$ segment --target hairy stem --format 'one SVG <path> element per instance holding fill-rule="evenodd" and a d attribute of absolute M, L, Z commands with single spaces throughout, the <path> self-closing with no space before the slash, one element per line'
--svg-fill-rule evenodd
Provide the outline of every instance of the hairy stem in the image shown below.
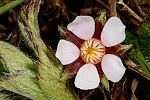
<path fill-rule="evenodd" d="M 17 6 L 25 1 L 26 0 L 16 0 L 14 1 L 13 1 L 1 7 L 0 8 L 0 15 L 4 14 L 5 13 L 11 9 Z"/>

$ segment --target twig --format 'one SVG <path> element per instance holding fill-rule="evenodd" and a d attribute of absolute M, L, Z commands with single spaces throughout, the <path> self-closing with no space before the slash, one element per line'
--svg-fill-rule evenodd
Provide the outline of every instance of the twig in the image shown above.
<path fill-rule="evenodd" d="M 117 16 L 116 5 L 117 1 L 116 3 L 116 0 L 109 0 L 110 8 L 110 15 L 113 16 Z"/>
<path fill-rule="evenodd" d="M 144 19 L 145 21 L 148 17 L 148 16 L 142 9 L 139 5 L 138 3 L 135 3 L 138 9 L 138 10 Z"/>
<path fill-rule="evenodd" d="M 141 22 L 145 21 L 140 17 L 130 8 L 122 1 L 124 0 L 119 0 L 118 4 L 120 4 L 124 6 L 124 8 L 126 8 L 129 13 L 140 22 Z"/>

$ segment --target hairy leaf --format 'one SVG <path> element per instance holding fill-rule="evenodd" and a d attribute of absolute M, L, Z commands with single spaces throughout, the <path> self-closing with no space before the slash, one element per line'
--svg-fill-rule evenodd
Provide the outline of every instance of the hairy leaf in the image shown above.
<path fill-rule="evenodd" d="M 24 6 L 20 11 L 18 23 L 19 23 L 20 30 L 23 37 L 28 45 L 34 52 L 38 60 L 37 59 L 37 64 L 38 76 L 37 74 L 38 79 L 37 83 L 44 93 L 47 99 L 62 100 L 73 100 L 74 98 L 72 94 L 70 92 L 66 85 L 66 83 L 64 80 L 60 80 L 62 72 L 62 67 L 60 63 L 56 58 L 52 50 L 45 45 L 40 36 L 40 33 L 38 25 L 38 14 L 40 1 L 39 0 L 35 1 L 34 0 L 29 3 L 29 4 Z"/>
<path fill-rule="evenodd" d="M 32 99 L 44 98 L 43 92 L 40 89 L 36 83 L 35 67 L 36 67 L 33 61 L 18 49 L 15 47 L 7 43 L 0 41 L 0 58 L 1 56 L 0 62 L 2 62 L 2 65 L 0 67 L 4 67 L 6 70 L 7 71 L 3 71 L 3 78 L 1 75 L 0 82 L 0 86 L 6 89 L 7 90 L 12 91 L 21 95 L 28 97 Z"/>

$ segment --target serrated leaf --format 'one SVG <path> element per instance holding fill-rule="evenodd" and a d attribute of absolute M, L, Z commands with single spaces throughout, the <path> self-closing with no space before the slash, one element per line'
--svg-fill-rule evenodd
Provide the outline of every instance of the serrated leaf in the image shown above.
<path fill-rule="evenodd" d="M 103 25 L 106 23 L 106 11 L 101 11 L 100 14 L 96 19 L 97 20 Z"/>
<path fill-rule="evenodd" d="M 37 74 L 38 79 L 37 83 L 45 95 L 47 99 L 47 100 L 51 99 L 56 100 L 74 100 L 74 98 L 73 96 L 67 87 L 65 81 L 60 81 L 61 76 L 63 69 L 62 71 L 62 67 L 60 63 L 56 58 L 51 48 L 47 48 L 47 47 L 42 40 L 40 36 L 40 33 L 38 25 L 38 15 L 37 17 L 39 10 L 40 0 L 36 0 L 38 1 L 32 1 L 27 5 L 24 6 L 20 11 L 18 20 L 21 33 L 24 38 L 29 45 L 33 50 L 38 60 L 37 59 L 37 64 L 38 76 Z"/>
<path fill-rule="evenodd" d="M 17 94 L 13 92 L 8 91 L 1 87 L 0 88 L 0 100 L 30 100 L 30 99 L 23 96 Z"/>
<path fill-rule="evenodd" d="M 1 57 L 0 61 L 6 64 L 4 66 L 7 68 L 8 72 L 3 72 L 3 77 L 0 78 L 0 86 L 6 89 L 7 90 L 12 91 L 21 95 L 28 97 L 32 99 L 34 99 L 38 100 L 39 98 L 44 99 L 45 96 L 36 83 L 35 66 L 34 62 L 18 49 L 15 47 L 7 43 L 0 41 L 0 57 Z"/>
<path fill-rule="evenodd" d="M 60 76 L 59 74 L 61 73 L 56 73 L 52 70 L 50 69 L 52 68 L 48 68 L 54 66 L 54 65 L 47 66 L 43 64 L 41 64 L 37 67 L 39 67 L 40 78 L 38 82 L 39 82 L 39 85 L 46 95 L 47 95 L 48 99 L 57 100 L 74 100 L 73 96 L 72 95 L 68 89 L 67 90 L 66 83 L 64 81 L 60 81 Z"/>
<path fill-rule="evenodd" d="M 34 71 L 35 69 L 35 67 L 33 61 L 25 55 L 25 54 L 15 47 L 5 42 L 1 41 L 0 42 L 0 56 L 1 60 L 0 58 L 1 63 L 5 63 L 5 67 L 6 67 L 5 69 L 11 73 L 15 73 L 19 70 L 23 70 L 30 69 Z"/>

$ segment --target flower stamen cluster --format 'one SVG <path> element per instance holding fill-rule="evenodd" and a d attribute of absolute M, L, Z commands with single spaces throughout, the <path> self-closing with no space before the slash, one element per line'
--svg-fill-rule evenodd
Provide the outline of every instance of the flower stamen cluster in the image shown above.
<path fill-rule="evenodd" d="M 105 47 L 101 42 L 100 40 L 93 38 L 92 39 L 85 41 L 84 42 L 81 47 L 80 50 L 81 51 L 80 54 L 81 57 L 85 63 L 99 64 L 97 63 L 101 62 L 101 60 L 103 56 L 104 54 L 105 56 Z"/>

